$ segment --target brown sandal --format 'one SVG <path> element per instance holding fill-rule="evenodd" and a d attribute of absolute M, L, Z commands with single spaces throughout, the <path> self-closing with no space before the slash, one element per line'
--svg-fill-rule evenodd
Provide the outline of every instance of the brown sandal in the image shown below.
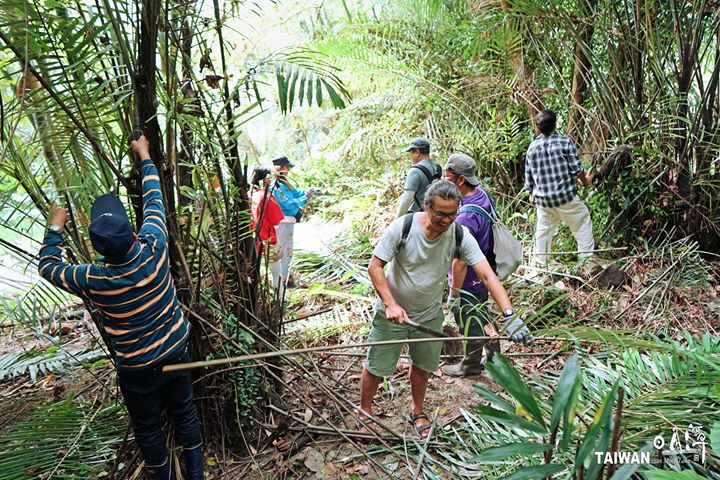
<path fill-rule="evenodd" d="M 422 438 L 427 438 L 428 435 L 423 435 L 423 433 L 431 428 L 432 423 L 427 415 L 423 411 L 417 414 L 413 414 L 411 410 L 408 414 L 408 420 L 413 426 L 418 435 Z M 429 423 L 422 425 L 418 425 L 416 421 L 420 419 L 426 419 Z"/>

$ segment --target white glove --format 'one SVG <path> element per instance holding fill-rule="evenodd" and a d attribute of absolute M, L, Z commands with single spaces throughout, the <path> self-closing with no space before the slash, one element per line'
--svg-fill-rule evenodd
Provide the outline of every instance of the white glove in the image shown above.
<path fill-rule="evenodd" d="M 526 326 L 523 325 L 523 321 L 514 314 L 505 318 L 505 322 L 506 326 L 505 330 L 508 336 L 510 336 L 511 340 L 516 343 L 530 344 L 534 341 L 534 337 Z"/>
<path fill-rule="evenodd" d="M 306 194 L 308 197 L 312 197 L 320 195 L 323 195 L 324 193 L 321 188 L 315 187 L 311 187 L 306 190 Z"/>

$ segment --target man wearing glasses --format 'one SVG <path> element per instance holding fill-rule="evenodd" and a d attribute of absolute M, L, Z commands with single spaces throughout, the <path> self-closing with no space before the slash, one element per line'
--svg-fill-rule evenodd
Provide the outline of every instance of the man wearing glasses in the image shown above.
<path fill-rule="evenodd" d="M 447 273 L 456 255 L 476 272 L 502 311 L 512 311 L 512 305 L 504 288 L 480 249 L 474 237 L 463 227 L 462 243 L 456 244 L 457 229 L 451 227 L 458 212 L 461 195 L 455 184 L 445 180 L 438 180 L 430 185 L 424 197 L 424 211 L 413 214 L 411 227 L 406 238 L 402 239 L 404 218 L 395 220 L 385 232 L 374 250 L 368 271 L 378 296 L 369 341 L 400 340 L 428 337 L 403 323 L 409 318 L 424 326 L 440 332 L 444 316 L 442 310 L 442 297 Z M 419 435 L 427 437 L 430 422 L 424 411 L 424 400 L 430 374 L 438 368 L 442 342 L 409 343 L 411 366 L 409 373 L 412 401 L 409 418 Z M 361 398 L 361 409 L 368 414 L 372 414 L 372 402 L 382 378 L 394 374 L 403 344 L 370 346 L 360 382 Z"/>

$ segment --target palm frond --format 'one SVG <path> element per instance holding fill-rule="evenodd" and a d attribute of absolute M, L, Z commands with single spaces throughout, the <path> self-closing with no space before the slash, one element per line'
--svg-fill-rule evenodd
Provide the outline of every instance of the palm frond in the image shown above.
<path fill-rule="evenodd" d="M 76 401 L 69 401 L 49 406 L 43 405 L 28 414 L 27 419 L 16 423 L 3 431 L 0 446 L 0 476 L 4 479 L 49 478 L 64 479 L 91 478 L 100 474 L 115 456 L 117 448 L 122 441 L 127 422 L 123 407 L 116 403 L 97 406 L 93 405 L 83 405 Z"/>

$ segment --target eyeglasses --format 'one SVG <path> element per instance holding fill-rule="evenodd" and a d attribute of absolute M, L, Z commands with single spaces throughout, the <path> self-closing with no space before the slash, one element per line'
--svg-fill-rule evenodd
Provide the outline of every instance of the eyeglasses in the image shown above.
<path fill-rule="evenodd" d="M 448 168 L 446 168 L 444 174 L 445 172 L 445 178 L 454 183 L 454 180 L 459 177 L 463 177 L 465 175 L 456 172 Z"/>
<path fill-rule="evenodd" d="M 458 215 L 458 211 L 457 211 L 450 213 L 443 212 L 437 211 L 431 207 L 428 206 L 428 210 L 432 211 L 433 218 L 440 219 L 445 219 L 454 220 Z"/>

